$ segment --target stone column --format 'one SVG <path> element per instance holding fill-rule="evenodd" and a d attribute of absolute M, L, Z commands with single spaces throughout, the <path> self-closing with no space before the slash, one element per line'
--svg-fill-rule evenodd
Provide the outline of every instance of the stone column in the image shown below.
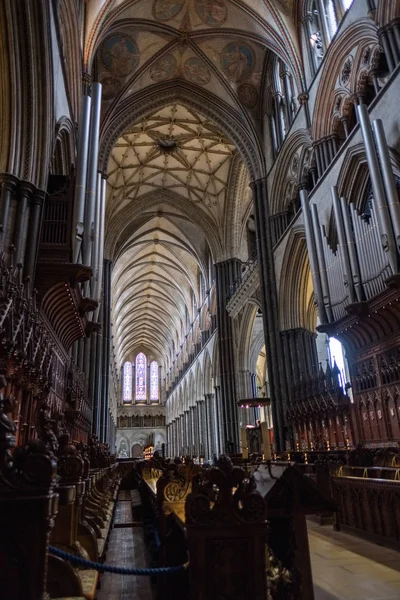
<path fill-rule="evenodd" d="M 185 417 L 186 437 L 186 446 L 184 446 L 188 449 L 186 451 L 188 455 L 191 455 L 191 448 L 192 444 L 191 437 L 191 433 L 190 414 L 190 410 L 186 410 L 185 413 Z"/>
<path fill-rule="evenodd" d="M 197 404 L 198 408 L 199 437 L 199 455 L 202 450 L 205 455 L 207 451 L 206 422 L 205 404 L 204 399 L 199 399 Z"/>
<path fill-rule="evenodd" d="M 281 340 L 279 333 L 279 312 L 277 292 L 270 226 L 268 201 L 267 182 L 265 178 L 252 183 L 257 235 L 257 246 L 263 321 L 265 341 L 271 404 L 272 409 L 276 447 L 278 451 L 283 451 L 285 447 L 285 434 L 286 426 L 285 419 L 287 396 L 286 379 L 284 373 L 283 354 Z"/>
<path fill-rule="evenodd" d="M 195 420 L 194 406 L 191 406 L 189 410 L 190 432 L 191 445 L 190 452 L 191 457 L 192 455 L 197 454 L 196 451 L 196 447 L 195 424 L 194 420 Z"/>
<path fill-rule="evenodd" d="M 0 176 L 0 183 L 2 184 L 0 202 L 0 224 L 1 228 L 0 239 L 1 239 L 0 248 L 3 250 L 7 244 L 6 235 L 9 228 L 9 216 L 12 197 L 15 191 L 18 181 L 14 176 L 5 173 Z"/>
<path fill-rule="evenodd" d="M 32 284 L 34 280 L 37 259 L 39 246 L 43 207 L 46 194 L 43 190 L 37 190 L 32 196 L 30 204 L 30 210 L 28 226 L 28 233 L 26 241 L 25 263 L 24 272 L 25 277 L 30 276 Z"/>
<path fill-rule="evenodd" d="M 220 379 L 223 433 L 223 446 L 228 442 L 233 445 L 232 448 L 234 452 L 239 452 L 239 433 L 238 416 L 236 402 L 235 366 L 234 357 L 234 346 L 232 320 L 227 311 L 226 306 L 230 287 L 239 276 L 241 263 L 237 258 L 215 264 L 216 274 L 217 308 L 218 337 L 220 368 Z"/>
<path fill-rule="evenodd" d="M 289 396 L 291 387 L 308 377 L 316 377 L 318 374 L 318 360 L 316 344 L 316 334 L 304 328 L 294 328 L 296 329 L 285 330 L 280 333 L 282 341 L 286 377 Z"/>
<path fill-rule="evenodd" d="M 33 185 L 27 182 L 20 182 L 18 186 L 17 193 L 18 200 L 16 216 L 14 230 L 15 264 L 24 263 L 27 224 L 29 216 L 29 208 L 35 189 Z"/>
<path fill-rule="evenodd" d="M 222 414 L 222 410 L 220 399 L 220 386 L 215 386 L 214 390 L 215 390 L 214 400 L 215 404 L 216 423 L 217 455 L 218 456 L 223 453 L 224 453 L 223 440 Z"/>
<path fill-rule="evenodd" d="M 217 397 L 215 393 L 210 395 L 211 410 L 212 420 L 213 445 L 212 452 L 218 457 L 221 452 L 220 448 L 219 425 L 217 401 Z"/>
<path fill-rule="evenodd" d="M 208 455 L 209 459 L 212 459 L 215 451 L 215 432 L 214 428 L 215 424 L 215 419 L 213 407 L 213 394 L 206 394 L 205 398 L 207 413 L 207 425 L 208 447 Z"/>
<path fill-rule="evenodd" d="M 100 419 L 100 427 L 102 434 L 102 439 L 106 442 L 108 437 L 107 416 L 109 409 L 109 377 L 110 361 L 111 339 L 111 323 L 110 319 L 111 313 L 111 260 L 104 260 L 103 273 L 103 310 L 102 333 L 101 337 L 102 341 L 102 349 L 101 356 L 102 360 L 99 390 L 101 390 L 99 399 Z"/>

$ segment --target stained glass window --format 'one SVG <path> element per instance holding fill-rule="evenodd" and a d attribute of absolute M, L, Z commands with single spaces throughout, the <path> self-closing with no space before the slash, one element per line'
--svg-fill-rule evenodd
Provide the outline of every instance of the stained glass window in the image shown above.
<path fill-rule="evenodd" d="M 132 399 L 132 366 L 131 362 L 125 362 L 123 366 L 123 402 L 127 403 L 131 403 Z"/>
<path fill-rule="evenodd" d="M 146 357 L 143 353 L 139 353 L 136 358 L 136 382 L 135 395 L 136 401 L 146 401 Z"/>
<path fill-rule="evenodd" d="M 150 401 L 158 401 L 159 397 L 159 373 L 158 364 L 155 360 L 150 363 Z"/>

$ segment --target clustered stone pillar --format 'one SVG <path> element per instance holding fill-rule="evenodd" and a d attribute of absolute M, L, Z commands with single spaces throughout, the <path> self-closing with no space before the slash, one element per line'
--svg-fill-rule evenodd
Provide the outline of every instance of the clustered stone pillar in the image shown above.
<path fill-rule="evenodd" d="M 270 225 L 267 186 L 266 177 L 256 181 L 252 184 L 257 236 L 257 246 L 264 331 L 271 405 L 273 419 L 275 444 L 277 451 L 283 451 L 285 447 L 285 418 L 287 399 L 287 388 L 284 367 L 283 352 L 279 330 L 279 311 Z"/>
<path fill-rule="evenodd" d="M 1 193 L 0 198 L 0 248 L 8 254 L 11 246 L 13 246 L 14 256 L 14 263 L 23 265 L 23 278 L 29 277 L 33 285 L 34 280 L 39 244 L 44 201 L 46 196 L 46 191 L 38 189 L 27 181 L 22 181 L 10 174 L 5 173 L 0 176 Z"/>
<path fill-rule="evenodd" d="M 292 387 L 306 378 L 318 376 L 318 360 L 316 342 L 316 334 L 304 328 L 296 328 L 288 330 L 281 331 L 282 344 L 288 393 L 290 398 L 290 391 Z"/>
<path fill-rule="evenodd" d="M 235 379 L 234 348 L 232 320 L 226 309 L 230 288 L 240 275 L 241 262 L 237 259 L 229 259 L 215 265 L 216 273 L 217 308 L 218 337 L 220 368 L 220 382 L 222 417 L 223 439 L 224 446 L 223 450 L 227 450 L 229 444 L 229 451 L 239 452 L 239 430 Z"/>

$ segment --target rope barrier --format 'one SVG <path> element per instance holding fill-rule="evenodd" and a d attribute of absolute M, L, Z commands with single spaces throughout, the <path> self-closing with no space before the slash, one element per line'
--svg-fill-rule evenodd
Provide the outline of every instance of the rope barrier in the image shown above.
<path fill-rule="evenodd" d="M 106 572 L 119 574 L 122 575 L 130 575 L 145 576 L 171 574 L 183 572 L 187 569 L 189 564 L 188 562 L 182 565 L 169 567 L 153 568 L 141 568 L 131 569 L 103 564 L 87 560 L 83 558 L 63 551 L 50 545 L 49 548 L 49 552 L 58 557 L 66 560 L 73 564 L 93 569 L 102 573 Z"/>

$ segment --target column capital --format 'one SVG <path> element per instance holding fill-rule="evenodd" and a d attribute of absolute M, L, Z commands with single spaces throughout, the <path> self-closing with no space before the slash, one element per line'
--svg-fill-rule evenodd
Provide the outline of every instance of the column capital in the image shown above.
<path fill-rule="evenodd" d="M 30 182 L 26 181 L 19 181 L 17 190 L 19 194 L 26 195 L 32 195 L 36 192 L 37 188 Z"/>
<path fill-rule="evenodd" d="M 43 205 L 45 199 L 48 195 L 46 191 L 45 190 L 37 189 L 33 196 L 33 203 L 39 205 Z"/>
<path fill-rule="evenodd" d="M 4 187 L 10 190 L 14 189 L 19 183 L 20 180 L 15 176 L 10 173 L 3 173 L 1 174 L 0 175 L 0 185 L 2 184 Z"/>

